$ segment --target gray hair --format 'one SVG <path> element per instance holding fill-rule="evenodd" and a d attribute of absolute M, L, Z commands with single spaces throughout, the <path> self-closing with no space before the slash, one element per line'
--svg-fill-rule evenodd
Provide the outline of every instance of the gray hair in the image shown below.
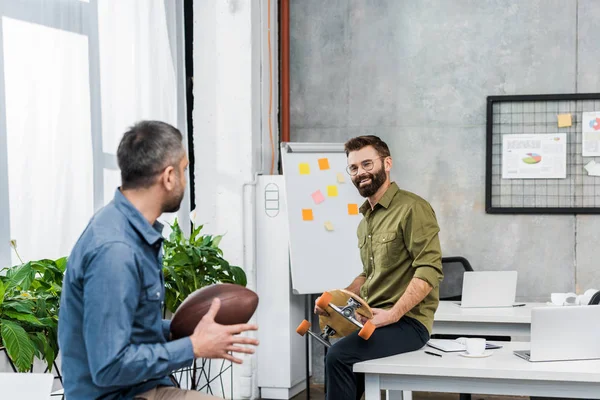
<path fill-rule="evenodd" d="M 176 167 L 184 154 L 181 131 L 168 124 L 160 121 L 141 121 L 132 126 L 123 136 L 117 150 L 117 158 L 119 167 L 121 171 L 122 189 L 131 189 L 146 188 L 152 186 L 156 176 L 165 168 L 172 165 Z"/>

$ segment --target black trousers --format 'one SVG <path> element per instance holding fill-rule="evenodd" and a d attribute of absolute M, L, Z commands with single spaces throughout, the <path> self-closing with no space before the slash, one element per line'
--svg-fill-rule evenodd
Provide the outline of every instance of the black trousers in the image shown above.
<path fill-rule="evenodd" d="M 426 328 L 417 320 L 407 317 L 403 317 L 397 323 L 376 329 L 368 341 L 358 337 L 358 331 L 339 340 L 328 349 L 325 361 L 325 374 L 326 396 L 327 400 L 349 400 L 360 399 L 364 391 L 364 374 L 355 374 L 352 370 L 355 363 L 417 350 L 423 347 L 429 339 L 429 334 Z"/>

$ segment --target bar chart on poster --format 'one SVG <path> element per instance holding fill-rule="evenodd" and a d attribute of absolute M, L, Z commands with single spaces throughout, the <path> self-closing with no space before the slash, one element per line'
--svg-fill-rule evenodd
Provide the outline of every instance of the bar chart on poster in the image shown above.
<path fill-rule="evenodd" d="M 300 294 L 322 293 L 323 291 L 347 287 L 362 270 L 357 235 L 357 227 L 362 218 L 359 209 L 365 199 L 361 197 L 346 171 L 347 161 L 342 144 L 332 143 L 282 143 L 281 150 L 289 224 L 290 256 L 292 287 L 295 293 Z"/>

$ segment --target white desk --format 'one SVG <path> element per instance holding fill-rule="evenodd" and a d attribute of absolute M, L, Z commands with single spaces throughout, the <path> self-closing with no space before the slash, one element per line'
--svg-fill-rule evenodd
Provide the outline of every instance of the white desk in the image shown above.
<path fill-rule="evenodd" d="M 600 360 L 532 363 L 515 356 L 511 351 L 529 349 L 529 343 L 513 342 L 496 342 L 504 347 L 495 351 L 491 357 L 477 359 L 461 357 L 458 353 L 443 353 L 427 347 L 413 352 L 354 364 L 354 371 L 365 373 L 365 400 L 380 400 L 380 390 L 395 390 L 461 393 L 476 393 L 502 395 L 521 395 L 569 398 L 581 398 L 600 399 Z M 424 354 L 426 349 L 442 354 L 442 358 Z"/>
<path fill-rule="evenodd" d="M 434 317 L 433 334 L 474 335 L 517 336 L 530 337 L 531 309 L 534 307 L 546 307 L 547 303 L 526 303 L 526 305 L 521 307 L 499 308 L 461 308 L 456 302 L 448 301 L 440 301 L 439 305 Z"/>

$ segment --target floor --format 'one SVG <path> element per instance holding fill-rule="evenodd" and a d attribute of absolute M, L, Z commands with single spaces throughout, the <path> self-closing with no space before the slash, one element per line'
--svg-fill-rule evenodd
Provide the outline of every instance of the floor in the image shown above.
<path fill-rule="evenodd" d="M 436 393 L 414 392 L 413 395 L 413 400 L 459 400 L 459 395 L 457 394 Z M 472 394 L 472 400 L 528 400 L 530 397 L 506 396 L 502 396 L 482 395 Z M 323 400 L 325 399 L 323 387 L 322 385 L 312 385 L 310 393 L 310 400 Z M 306 391 L 305 391 L 292 398 L 292 400 L 307 400 Z"/>

